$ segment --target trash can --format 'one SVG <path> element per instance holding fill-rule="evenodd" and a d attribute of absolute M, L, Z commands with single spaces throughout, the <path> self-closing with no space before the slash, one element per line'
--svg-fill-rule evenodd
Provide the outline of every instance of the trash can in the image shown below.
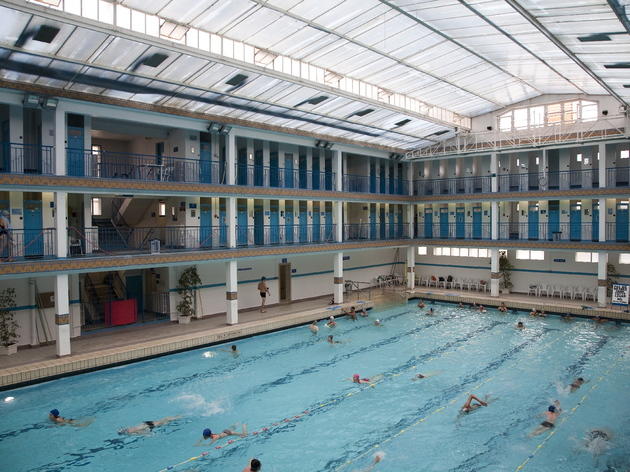
<path fill-rule="evenodd" d="M 158 239 L 154 239 L 150 241 L 150 253 L 153 254 L 159 254 L 160 252 L 160 240 Z"/>

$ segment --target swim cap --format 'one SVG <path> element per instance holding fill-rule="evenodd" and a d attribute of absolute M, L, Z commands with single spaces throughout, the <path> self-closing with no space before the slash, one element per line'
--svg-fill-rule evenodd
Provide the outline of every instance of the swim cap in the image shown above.
<path fill-rule="evenodd" d="M 205 428 L 207 429 L 204 429 L 202 434 L 203 434 L 204 439 L 211 437 L 212 433 L 210 429 L 209 428 Z"/>
<path fill-rule="evenodd" d="M 552 405 L 548 407 L 548 411 L 553 413 L 554 412 L 556 411 L 556 407 Z"/>
<path fill-rule="evenodd" d="M 60 414 L 58 409 L 54 409 L 50 411 L 50 414 L 54 417 L 56 418 L 59 417 Z"/>
<path fill-rule="evenodd" d="M 334 320 L 334 316 L 331 315 L 329 318 L 329 320 L 333 321 Z"/>
<path fill-rule="evenodd" d="M 360 375 L 358 374 L 354 374 L 353 376 L 353 380 L 355 379 L 359 379 L 360 377 Z"/>
<path fill-rule="evenodd" d="M 380 323 L 380 320 L 378 319 L 374 320 L 378 323 Z"/>

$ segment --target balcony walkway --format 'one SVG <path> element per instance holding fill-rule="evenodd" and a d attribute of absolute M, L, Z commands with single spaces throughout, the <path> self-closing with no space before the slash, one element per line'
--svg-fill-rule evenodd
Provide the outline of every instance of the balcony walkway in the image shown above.
<path fill-rule="evenodd" d="M 133 361 L 216 343 L 226 342 L 233 339 L 307 323 L 315 319 L 323 319 L 331 315 L 337 315 L 351 306 L 374 307 L 373 301 L 359 301 L 354 293 L 351 301 L 339 305 L 329 306 L 330 296 L 310 300 L 272 306 L 263 314 L 256 308 L 239 311 L 239 324 L 231 326 L 225 324 L 225 315 L 214 315 L 194 321 L 187 325 L 174 324 L 167 320 L 159 323 L 142 324 L 90 333 L 72 339 L 72 356 L 56 358 L 55 344 L 20 348 L 17 354 L 0 358 L 0 389 L 41 380 Z M 305 336 L 311 335 L 305 327 Z"/>

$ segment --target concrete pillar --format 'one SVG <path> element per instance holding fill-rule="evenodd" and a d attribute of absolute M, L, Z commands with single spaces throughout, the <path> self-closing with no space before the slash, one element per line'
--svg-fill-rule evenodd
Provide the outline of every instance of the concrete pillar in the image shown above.
<path fill-rule="evenodd" d="M 499 201 L 493 201 L 490 203 L 491 209 L 491 236 L 492 240 L 499 240 Z"/>
<path fill-rule="evenodd" d="M 55 175 L 66 175 L 67 170 L 66 161 L 66 112 L 58 107 L 55 111 L 54 143 L 55 147 L 54 151 L 55 157 L 55 166 L 54 170 Z"/>
<path fill-rule="evenodd" d="M 332 159 L 334 178 L 335 183 L 334 184 L 334 190 L 339 191 L 343 191 L 343 167 L 342 154 L 340 150 L 333 150 L 332 152 L 333 156 Z"/>
<path fill-rule="evenodd" d="M 599 188 L 605 188 L 607 184 L 606 165 L 607 167 L 606 150 L 606 143 L 599 143 L 598 147 L 599 159 L 598 163 L 599 179 Z M 600 219 L 602 213 L 600 205 Z"/>
<path fill-rule="evenodd" d="M 229 325 L 233 325 L 238 323 L 238 307 L 237 290 L 238 292 L 237 283 L 237 260 L 226 261 L 226 323 Z"/>
<path fill-rule="evenodd" d="M 498 153 L 494 152 L 496 153 L 491 153 L 490 169 L 491 179 L 491 189 L 493 193 L 497 192 L 499 191 L 498 170 Z"/>
<path fill-rule="evenodd" d="M 606 231 L 607 227 L 606 220 L 607 222 L 607 217 L 606 198 L 599 198 L 599 221 L 598 225 L 599 237 L 599 241 L 607 241 L 607 236 Z"/>
<path fill-rule="evenodd" d="M 490 249 L 491 261 L 491 283 L 490 285 L 491 293 L 490 293 L 492 297 L 499 297 L 499 284 L 500 280 L 499 263 L 499 250 L 495 248 L 492 249 Z"/>
<path fill-rule="evenodd" d="M 69 298 L 69 283 L 67 274 L 55 275 L 54 298 L 55 296 L 55 314 L 56 336 L 56 353 L 58 357 L 66 356 L 71 354 L 70 335 L 70 321 Z"/>
<path fill-rule="evenodd" d="M 63 258 L 67 257 L 68 244 L 67 240 L 68 236 L 67 225 L 67 192 L 55 192 L 54 195 L 55 219 L 56 245 L 56 256 L 59 258 Z"/>
<path fill-rule="evenodd" d="M 37 308 L 29 309 L 30 313 L 30 324 L 29 345 L 34 346 L 39 345 L 39 340 L 37 334 L 37 316 L 38 312 Z M 29 300 L 31 304 L 36 305 L 35 278 L 28 278 Z"/>
<path fill-rule="evenodd" d="M 344 280 L 343 277 L 343 252 L 338 252 L 333 255 L 334 259 L 334 284 L 333 299 L 334 303 L 343 303 Z"/>
<path fill-rule="evenodd" d="M 405 173 L 405 179 L 407 180 L 408 190 L 408 195 L 413 196 L 414 194 L 414 166 L 413 162 L 403 163 L 406 172 Z"/>
<path fill-rule="evenodd" d="M 416 245 L 407 247 L 407 288 L 411 290 L 415 289 L 415 265 Z"/>
<path fill-rule="evenodd" d="M 344 229 L 343 218 L 343 202 L 339 201 L 333 201 L 333 219 L 335 226 L 335 242 L 343 242 Z"/>
<path fill-rule="evenodd" d="M 93 231 L 92 226 L 92 195 L 84 194 L 83 197 L 83 204 L 84 224 L 83 233 L 85 237 L 84 246 L 85 253 L 88 254 L 92 253 L 98 243 L 97 238 L 97 232 Z M 72 234 L 69 236 L 76 239 L 80 236 L 76 234 Z"/>
<path fill-rule="evenodd" d="M 416 236 L 414 233 L 414 224 L 415 208 L 415 204 L 409 204 L 404 206 L 406 206 L 406 218 L 408 230 L 408 235 L 410 239 L 414 239 Z"/>
<path fill-rule="evenodd" d="M 226 197 L 226 209 L 227 231 L 227 239 L 226 243 L 228 248 L 236 248 L 236 232 L 237 214 L 236 197 Z"/>
<path fill-rule="evenodd" d="M 270 169 L 270 141 L 263 141 L 263 150 L 262 148 L 263 156 L 263 177 L 264 181 L 263 182 L 265 186 L 270 186 L 270 175 L 269 177 Z M 267 211 L 267 209 L 264 210 Z M 265 223 L 268 224 L 270 223 Z"/>
<path fill-rule="evenodd" d="M 237 152 L 236 145 L 236 137 L 233 130 L 231 133 L 226 136 L 226 162 L 225 166 L 226 178 L 226 185 L 235 185 L 236 181 L 236 156 Z"/>
<path fill-rule="evenodd" d="M 598 280 L 597 299 L 597 303 L 599 307 L 607 307 L 607 276 L 608 252 L 599 252 L 598 267 Z"/>

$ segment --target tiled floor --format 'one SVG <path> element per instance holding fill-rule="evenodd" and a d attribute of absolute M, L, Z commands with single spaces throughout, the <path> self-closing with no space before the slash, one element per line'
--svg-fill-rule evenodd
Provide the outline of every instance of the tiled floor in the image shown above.
<path fill-rule="evenodd" d="M 165 353 L 195 347 L 304 323 L 339 313 L 353 305 L 358 305 L 357 296 L 353 294 L 349 301 L 337 308 L 328 305 L 330 297 L 321 298 L 269 307 L 266 313 L 255 310 L 243 311 L 239 313 L 239 324 L 231 326 L 226 325 L 224 315 L 210 317 L 200 320 L 193 320 L 188 326 L 169 322 L 133 326 L 114 330 L 87 334 L 72 340 L 72 355 L 57 359 L 54 345 L 20 349 L 16 355 L 0 358 L 0 388 L 46 378 L 123 362 L 127 362 Z M 381 305 L 405 302 L 405 297 L 386 293 L 372 297 Z M 366 306 L 373 306 L 373 302 L 369 301 Z"/>

